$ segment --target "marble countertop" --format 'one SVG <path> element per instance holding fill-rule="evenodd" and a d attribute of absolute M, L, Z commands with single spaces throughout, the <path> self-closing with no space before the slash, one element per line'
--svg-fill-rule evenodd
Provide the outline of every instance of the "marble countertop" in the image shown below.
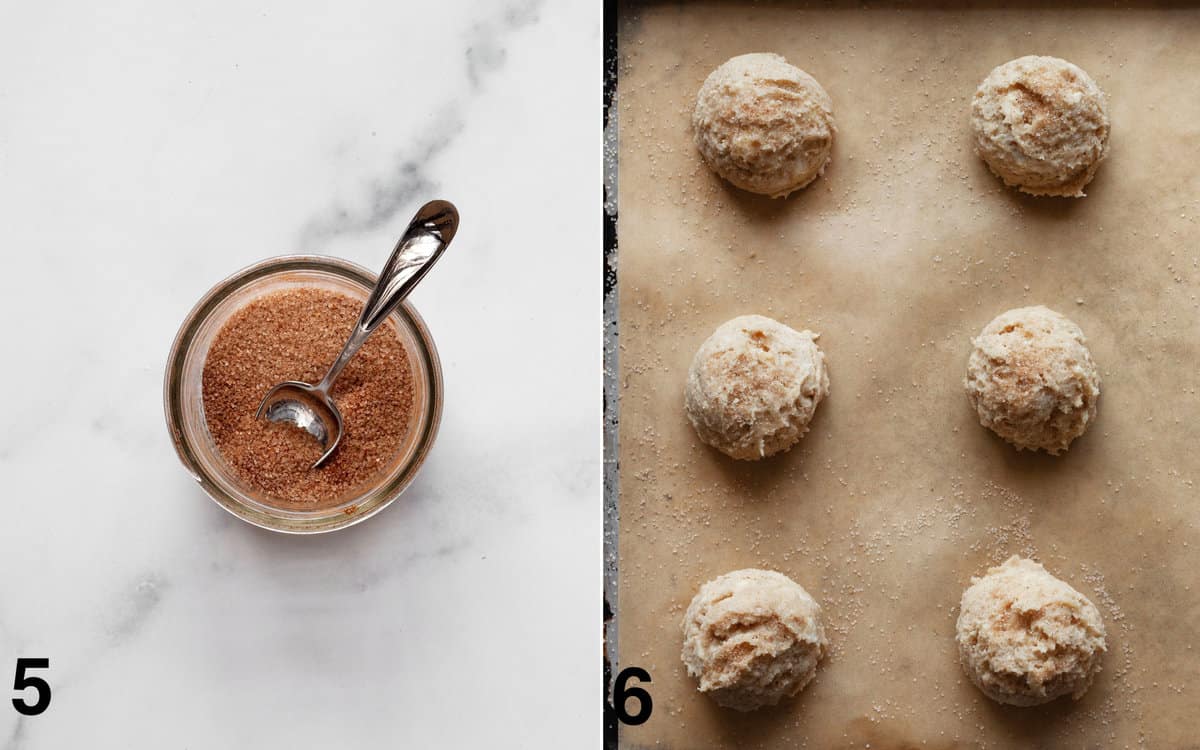
<path fill-rule="evenodd" d="M 0 309 L 8 323 L 0 388 L 7 399 L 0 462 L 6 520 L 0 527 L 0 678 L 8 681 L 18 657 L 49 657 L 53 701 L 44 715 L 25 718 L 0 702 L 0 745 L 6 748 L 432 747 L 597 747 L 601 739 L 601 523 L 600 4 L 580 1 L 402 4 L 366 1 L 246 3 L 223 1 L 200 4 L 31 2 L 0 11 Z M 229 272 L 268 256 L 300 251 L 336 255 L 378 269 L 417 205 L 433 196 L 454 200 L 464 217 L 456 243 L 413 297 L 441 349 L 447 392 L 440 437 L 420 476 L 401 499 L 373 520 L 329 536 L 290 537 L 254 529 L 211 503 L 177 462 L 164 425 L 161 391 L 164 362 L 177 326 L 200 295 Z"/>

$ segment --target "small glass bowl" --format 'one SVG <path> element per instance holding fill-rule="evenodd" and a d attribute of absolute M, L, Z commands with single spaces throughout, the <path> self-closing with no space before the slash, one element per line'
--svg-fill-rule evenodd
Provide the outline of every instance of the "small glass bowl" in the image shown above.
<path fill-rule="evenodd" d="M 289 533 L 320 533 L 355 525 L 383 509 L 407 488 L 423 463 L 435 439 L 443 406 L 443 383 L 439 356 L 422 318 L 406 300 L 389 319 L 410 357 L 414 384 L 413 418 L 401 447 L 389 469 L 363 493 L 333 505 L 310 510 L 281 507 L 234 476 L 209 435 L 202 399 L 202 371 L 209 348 L 217 333 L 233 313 L 260 295 L 289 287 L 321 286 L 365 302 L 376 281 L 375 275 L 348 261 L 324 256 L 294 255 L 269 258 L 235 273 L 211 289 L 187 315 L 174 341 L 165 372 L 164 405 L 167 425 L 177 453 L 184 466 L 213 500 L 237 517 L 262 528 Z"/>

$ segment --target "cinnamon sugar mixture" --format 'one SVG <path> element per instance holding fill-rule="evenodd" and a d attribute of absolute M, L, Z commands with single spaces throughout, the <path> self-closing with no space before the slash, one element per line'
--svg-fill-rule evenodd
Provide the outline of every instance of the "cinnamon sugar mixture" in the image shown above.
<path fill-rule="evenodd" d="M 336 503 L 364 490 L 391 466 L 403 444 L 413 410 L 414 388 L 410 360 L 395 330 L 385 324 L 369 338 L 338 379 L 332 394 L 343 416 L 345 430 L 337 452 L 319 470 L 309 468 L 323 451 L 317 441 L 301 429 L 254 418 L 259 402 L 271 386 L 286 379 L 317 383 L 340 351 L 358 317 L 363 303 L 340 293 L 314 286 L 270 292 L 236 311 L 217 334 L 208 352 L 203 371 L 203 405 L 209 431 L 220 453 L 241 481 L 287 506 L 316 507 Z"/>

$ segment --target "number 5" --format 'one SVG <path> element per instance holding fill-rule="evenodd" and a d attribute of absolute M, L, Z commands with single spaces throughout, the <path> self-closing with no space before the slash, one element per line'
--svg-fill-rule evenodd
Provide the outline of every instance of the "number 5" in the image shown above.
<path fill-rule="evenodd" d="M 51 687 L 43 678 L 25 675 L 26 669 L 45 669 L 49 667 L 49 658 L 17 658 L 14 682 L 14 690 L 21 691 L 31 687 L 37 691 L 37 701 L 31 705 L 22 698 L 14 697 L 12 701 L 14 708 L 20 713 L 27 716 L 38 715 L 45 711 L 51 702 Z"/>

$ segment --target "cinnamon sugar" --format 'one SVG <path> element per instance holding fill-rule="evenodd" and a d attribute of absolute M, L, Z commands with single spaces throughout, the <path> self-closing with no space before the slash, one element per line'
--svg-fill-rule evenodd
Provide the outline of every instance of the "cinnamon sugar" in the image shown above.
<path fill-rule="evenodd" d="M 283 379 L 317 383 L 341 350 L 361 310 L 362 302 L 335 291 L 317 287 L 297 287 L 269 293 L 240 308 L 227 320 L 211 344 L 203 369 L 203 407 L 208 428 L 216 447 L 234 473 L 245 485 L 288 507 L 315 508 L 339 503 L 366 490 L 393 466 L 404 443 L 413 411 L 414 383 L 410 359 L 394 328 L 385 324 L 370 337 L 340 375 L 332 394 L 344 418 L 344 433 L 336 454 L 319 469 L 310 469 L 323 450 L 311 436 L 296 427 L 255 419 L 256 407 L 269 388 Z"/>

